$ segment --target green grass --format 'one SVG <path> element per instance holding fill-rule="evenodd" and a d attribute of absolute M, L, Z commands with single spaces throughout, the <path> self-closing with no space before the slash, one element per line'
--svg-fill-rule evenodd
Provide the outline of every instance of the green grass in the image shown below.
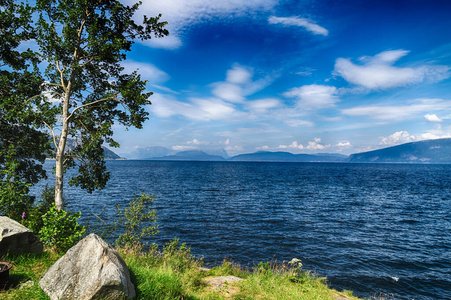
<path fill-rule="evenodd" d="M 144 253 L 129 249 L 119 249 L 120 254 L 128 266 L 137 295 L 136 299 L 243 299 L 332 299 L 339 297 L 346 299 L 357 299 L 349 292 L 339 292 L 328 288 L 324 279 L 298 269 L 293 269 L 287 264 L 273 264 L 269 263 L 261 264 L 253 269 L 248 269 L 233 265 L 229 262 L 225 262 L 221 265 L 208 271 L 201 270 L 202 260 L 196 259 L 191 255 L 190 250 L 183 244 L 179 244 L 178 240 L 174 240 L 160 251 L 155 247 Z M 45 272 L 60 256 L 46 251 L 43 255 L 35 255 L 7 257 L 3 260 L 12 261 L 14 265 L 10 272 L 10 281 L 8 289 L 0 292 L 0 299 L 49 299 L 39 287 L 38 282 Z M 217 276 L 226 276 L 233 275 L 244 279 L 244 280 L 230 284 L 218 290 L 211 287 L 203 281 L 203 278 Z M 22 286 L 25 282 L 29 282 L 27 286 Z"/>
<path fill-rule="evenodd" d="M 0 292 L 0 299 L 15 299 L 49 299 L 49 297 L 42 291 L 38 285 L 40 279 L 51 265 L 52 266 L 60 256 L 52 252 L 47 252 L 37 255 L 28 254 L 30 255 L 11 256 L 2 258 L 3 261 L 9 261 L 13 263 L 13 268 L 9 271 L 10 277 L 6 290 Z"/>

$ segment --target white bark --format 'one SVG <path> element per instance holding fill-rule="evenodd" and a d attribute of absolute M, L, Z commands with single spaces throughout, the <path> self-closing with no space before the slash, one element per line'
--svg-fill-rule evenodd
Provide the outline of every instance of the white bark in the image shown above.
<path fill-rule="evenodd" d="M 62 131 L 60 137 L 56 155 L 55 176 L 55 203 L 57 210 L 61 210 L 64 208 L 63 197 L 64 172 L 65 150 L 67 140 L 69 124 L 69 104 L 72 81 L 70 80 L 65 90 L 65 95 L 63 101 Z"/>

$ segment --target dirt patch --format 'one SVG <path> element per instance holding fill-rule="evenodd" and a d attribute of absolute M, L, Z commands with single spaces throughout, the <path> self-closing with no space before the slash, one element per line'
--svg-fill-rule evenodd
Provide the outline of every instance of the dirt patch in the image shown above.
<path fill-rule="evenodd" d="M 239 288 L 232 285 L 234 283 L 243 280 L 243 279 L 238 277 L 232 276 L 222 276 L 218 277 L 208 277 L 203 279 L 207 284 L 211 285 L 211 289 L 218 291 L 225 296 L 225 298 L 231 297 L 239 292 Z"/>

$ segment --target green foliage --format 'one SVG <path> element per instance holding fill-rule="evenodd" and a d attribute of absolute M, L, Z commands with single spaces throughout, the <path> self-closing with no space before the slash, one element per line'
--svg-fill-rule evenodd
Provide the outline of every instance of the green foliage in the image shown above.
<path fill-rule="evenodd" d="M 306 280 L 307 279 L 306 276 L 307 273 L 302 271 L 302 267 L 303 265 L 300 259 L 294 258 L 288 263 L 290 265 L 291 269 L 291 273 L 289 276 L 290 280 L 293 282 L 302 282 Z"/>
<path fill-rule="evenodd" d="M 52 248 L 57 252 L 63 252 L 67 250 L 71 247 L 85 234 L 86 230 L 84 226 L 80 225 L 77 221 L 82 213 L 78 212 L 73 214 L 64 210 L 57 210 L 53 203 L 49 210 L 42 216 L 43 226 L 39 232 L 39 236 L 43 242 Z"/>
<path fill-rule="evenodd" d="M 139 250 L 143 247 L 142 239 L 153 236 L 158 233 L 156 221 L 157 220 L 156 211 L 151 207 L 156 196 L 149 196 L 144 193 L 142 193 L 140 197 L 135 196 L 133 200 L 129 203 L 127 207 L 122 210 L 119 204 L 116 207 L 117 216 L 116 227 L 124 231 L 120 234 L 116 241 L 116 245 L 121 247 L 136 248 Z"/>
<path fill-rule="evenodd" d="M 5 0 L 0 0 L 0 137 L 0 213 L 6 214 L 16 220 L 20 220 L 21 216 L 33 204 L 33 198 L 28 195 L 28 187 L 46 176 L 42 167 L 45 157 L 44 152 L 49 149 L 49 143 L 48 136 L 41 130 L 50 115 L 52 115 L 49 102 L 43 101 L 40 96 L 42 79 L 37 65 L 39 60 L 35 53 L 29 49 L 24 51 L 17 50 L 20 44 L 35 38 L 31 24 L 32 8 L 25 4 L 19 4 L 15 1 Z"/>
<path fill-rule="evenodd" d="M 34 200 L 34 198 L 28 195 L 30 184 L 23 181 L 23 180 L 18 173 L 19 161 L 12 159 L 15 155 L 14 147 L 11 144 L 5 156 L 5 164 L 4 168 L 0 169 L 0 213 L 8 216 L 16 221 L 20 221 L 24 213 L 28 212 Z"/>
<path fill-rule="evenodd" d="M 153 94 L 146 90 L 147 81 L 142 79 L 136 71 L 129 74 L 124 73 L 122 64 L 134 41 L 166 36 L 168 32 L 164 27 L 166 23 L 159 20 L 161 16 L 145 17 L 141 23 L 135 23 L 135 15 L 141 3 L 126 5 L 117 0 L 97 1 L 75 0 L 36 0 L 36 9 L 39 17 L 34 26 L 39 52 L 48 64 L 44 74 L 45 81 L 44 88 L 52 97 L 62 100 L 56 108 L 51 128 L 60 128 L 56 134 L 53 130 L 56 152 L 56 201 L 59 209 L 63 206 L 61 199 L 65 170 L 72 167 L 78 167 L 78 173 L 69 180 L 69 184 L 78 186 L 90 192 L 104 188 L 109 178 L 105 163 L 102 145 L 107 144 L 114 147 L 120 146 L 113 138 L 113 124 L 121 124 L 126 127 L 142 128 L 144 121 L 148 119 L 147 105 L 151 104 L 149 97 Z M 66 139 L 72 139 L 78 141 L 73 149 L 66 152 Z"/>
<path fill-rule="evenodd" d="M 34 204 L 32 208 L 28 210 L 28 212 L 22 217 L 21 223 L 33 232 L 38 233 L 44 226 L 44 222 L 42 216 L 46 214 L 50 209 L 54 201 L 54 188 L 50 188 L 46 185 L 44 189 L 41 193 L 41 200 Z"/>

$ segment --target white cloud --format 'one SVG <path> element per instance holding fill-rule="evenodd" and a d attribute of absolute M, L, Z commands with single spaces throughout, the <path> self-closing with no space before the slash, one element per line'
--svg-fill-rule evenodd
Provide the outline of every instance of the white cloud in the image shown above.
<path fill-rule="evenodd" d="M 239 103 L 244 101 L 243 93 L 243 89 L 239 86 L 238 85 L 225 82 L 222 82 L 214 84 L 215 87 L 212 92 L 214 95 L 224 100 L 235 103 Z"/>
<path fill-rule="evenodd" d="M 296 88 L 293 88 L 283 94 L 284 96 L 289 97 L 297 98 L 298 100 L 297 107 L 301 109 L 311 110 L 334 107 L 335 103 L 339 101 L 339 98 L 336 96 L 337 92 L 337 88 L 330 86 L 311 84 L 313 85 L 307 85 Z"/>
<path fill-rule="evenodd" d="M 337 145 L 336 146 L 340 148 L 350 148 L 352 147 L 350 142 L 346 141 L 347 142 L 341 142 L 337 143 Z"/>
<path fill-rule="evenodd" d="M 225 119 L 233 115 L 236 109 L 230 104 L 224 102 L 218 99 L 211 98 L 209 99 L 192 99 L 192 101 L 196 106 L 199 110 L 201 117 L 205 120 L 218 120 Z"/>
<path fill-rule="evenodd" d="M 236 65 L 231 68 L 233 69 L 228 70 L 226 76 L 226 81 L 233 84 L 245 84 L 250 82 L 253 75 L 253 74 L 252 70 Z"/>
<path fill-rule="evenodd" d="M 288 126 L 295 127 L 301 126 L 312 127 L 315 125 L 313 122 L 309 121 L 294 119 L 290 119 L 292 120 L 285 120 L 285 122 Z"/>
<path fill-rule="evenodd" d="M 148 63 L 138 62 L 131 60 L 127 60 L 122 63 L 122 67 L 124 67 L 124 73 L 131 73 L 138 70 L 138 74 L 140 74 L 142 79 L 147 80 L 151 83 L 160 83 L 169 80 L 169 75 L 155 66 Z"/>
<path fill-rule="evenodd" d="M 151 86 L 160 90 L 174 94 L 180 94 L 180 93 L 164 86 L 156 85 L 151 85 Z"/>
<path fill-rule="evenodd" d="M 320 143 L 321 141 L 321 139 L 319 138 L 315 138 L 314 141 L 309 141 L 307 146 L 306 147 L 307 149 L 312 150 L 322 150 L 331 146 L 329 145 L 324 145 Z"/>
<path fill-rule="evenodd" d="M 398 60 L 409 53 L 409 51 L 403 50 L 394 50 L 380 53 L 373 57 L 362 57 L 360 60 L 364 63 L 361 65 L 354 64 L 350 59 L 340 58 L 336 60 L 334 73 L 339 75 L 349 82 L 370 89 L 384 89 L 418 83 L 425 81 L 437 81 L 450 77 L 449 66 L 427 66 L 427 65 L 416 67 L 396 67 L 392 65 Z"/>
<path fill-rule="evenodd" d="M 268 99 L 263 99 L 251 101 L 247 102 L 247 105 L 250 111 L 252 111 L 256 113 L 265 113 L 270 109 L 275 108 L 281 105 L 280 100 L 273 98 L 266 98 Z"/>
<path fill-rule="evenodd" d="M 436 114 L 427 114 L 425 115 L 424 116 L 424 117 L 427 121 L 432 122 L 442 122 L 443 120 L 439 118 Z"/>
<path fill-rule="evenodd" d="M 151 113 L 159 117 L 166 118 L 179 115 L 188 119 L 200 121 L 221 120 L 229 118 L 237 113 L 233 105 L 227 103 L 221 100 L 213 98 L 207 99 L 194 98 L 188 103 L 182 102 L 177 100 L 173 97 L 168 95 L 164 95 L 157 93 L 153 93 L 155 94 L 151 97 L 152 105 L 148 107 Z"/>
<path fill-rule="evenodd" d="M 226 101 L 234 103 L 241 103 L 245 101 L 245 97 L 253 94 L 261 90 L 270 84 L 274 79 L 270 76 L 254 81 L 252 81 L 253 73 L 253 69 L 237 65 L 235 65 L 227 71 L 226 76 L 226 81 L 218 82 L 212 84 L 213 88 L 212 93 L 217 97 Z"/>
<path fill-rule="evenodd" d="M 406 143 L 411 142 L 416 140 L 415 136 L 411 135 L 406 131 L 398 131 L 387 137 L 383 137 L 380 142 L 381 145 L 394 145 Z"/>
<path fill-rule="evenodd" d="M 296 26 L 305 28 L 308 31 L 314 34 L 327 36 L 329 32 L 328 31 L 327 29 L 316 24 L 312 21 L 304 18 L 298 17 L 280 17 L 272 16 L 267 20 L 271 24 L 281 24 L 287 26 Z"/>
<path fill-rule="evenodd" d="M 198 139 L 194 139 L 185 143 L 188 145 L 208 145 L 211 143 L 204 141 L 199 141 Z"/>
<path fill-rule="evenodd" d="M 140 42 L 153 47 L 172 49 L 180 47 L 183 43 L 183 31 L 188 29 L 193 25 L 200 22 L 221 18 L 228 18 L 231 16 L 243 16 L 249 14 L 254 14 L 261 11 L 266 11 L 273 8 L 278 2 L 278 0 L 250 0 L 246 1 L 236 0 L 223 0 L 219 1 L 205 0 L 166 0 L 162 1 L 144 1 L 138 12 L 140 14 L 137 19 L 142 19 L 142 15 L 153 16 L 162 14 L 161 20 L 169 23 L 167 27 L 170 32 L 170 36 L 159 39 L 153 39 Z"/>
<path fill-rule="evenodd" d="M 380 145 L 391 146 L 412 142 L 432 139 L 451 138 L 451 132 L 442 132 L 442 131 L 434 133 L 432 132 L 427 132 L 420 134 L 416 135 L 412 135 L 405 131 L 398 131 L 386 137 L 381 137 Z"/>
<path fill-rule="evenodd" d="M 276 148 L 281 149 L 298 149 L 303 150 L 301 149 L 316 150 L 323 150 L 332 146 L 327 144 L 328 145 L 321 144 L 321 139 L 319 138 L 315 138 L 314 141 L 309 141 L 307 145 L 308 146 L 301 145 L 303 144 L 298 144 L 298 142 L 297 141 L 293 141 L 290 145 L 280 145 Z"/>
<path fill-rule="evenodd" d="M 366 116 L 373 119 L 388 120 L 401 120 L 417 116 L 419 114 L 423 114 L 430 111 L 445 110 L 451 110 L 451 100 L 433 99 L 418 99 L 411 101 L 408 105 L 392 106 L 363 106 L 345 109 L 341 109 L 341 113 L 350 116 Z"/>
<path fill-rule="evenodd" d="M 269 150 L 269 146 L 265 145 L 263 146 L 254 148 L 258 151 L 262 151 L 263 150 L 264 151 Z"/>
<path fill-rule="evenodd" d="M 173 50 L 171 49 L 176 49 L 182 46 L 182 42 L 181 38 L 178 33 L 171 31 L 170 30 L 170 35 L 166 36 L 162 38 L 154 38 L 147 40 L 141 41 L 140 39 L 138 42 L 145 45 L 149 46 L 153 48 L 166 49 Z"/>
<path fill-rule="evenodd" d="M 293 149 L 304 149 L 304 146 L 302 144 L 298 144 L 298 142 L 297 141 L 293 141 L 290 145 L 279 145 L 278 148 L 281 149 L 288 149 L 286 148 Z"/>
<path fill-rule="evenodd" d="M 197 150 L 198 148 L 194 146 L 182 145 L 175 145 L 171 147 L 172 150 L 177 151 L 184 151 L 193 150 Z"/>

